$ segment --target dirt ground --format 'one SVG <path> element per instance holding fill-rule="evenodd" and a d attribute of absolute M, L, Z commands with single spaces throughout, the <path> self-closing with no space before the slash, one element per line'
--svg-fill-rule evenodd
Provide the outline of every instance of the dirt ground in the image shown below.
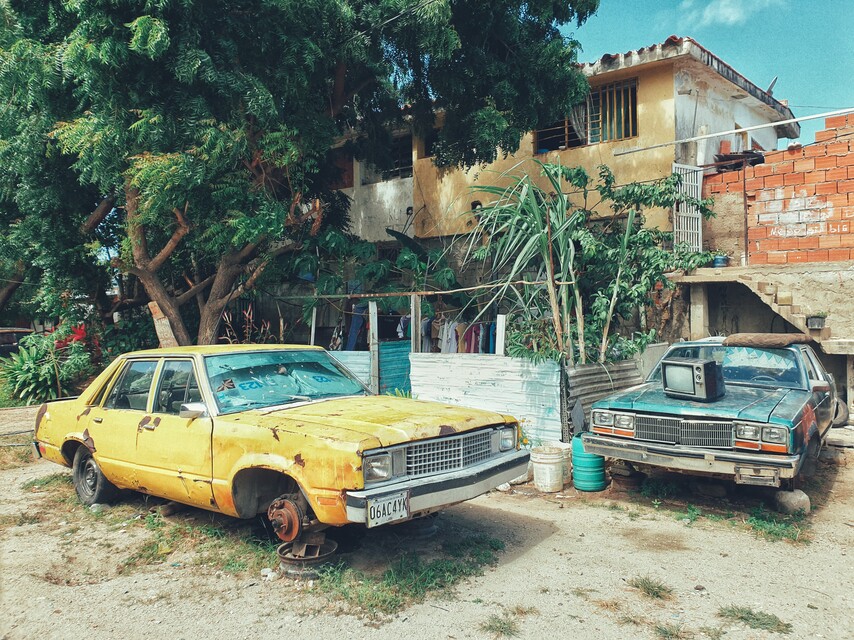
<path fill-rule="evenodd" d="M 433 550 L 445 540 L 485 534 L 505 543 L 497 564 L 448 591 L 435 594 L 392 615 L 372 616 L 318 589 L 313 579 L 266 579 L 260 568 L 229 571 L 170 548 L 159 548 L 152 560 L 128 567 L 155 533 L 145 525 L 153 500 L 131 493 L 106 512 L 92 514 L 72 497 L 66 470 L 45 461 L 12 463 L 0 473 L 0 638 L 244 638 L 248 637 L 461 639 L 498 637 L 503 631 L 483 628 L 496 617 L 513 621 L 502 633 L 523 638 L 724 638 L 728 640 L 784 637 L 779 633 L 755 629 L 718 616 L 719 608 L 736 604 L 775 615 L 792 626 L 789 638 L 854 639 L 854 449 L 839 449 L 820 464 L 818 478 L 809 488 L 815 512 L 802 524 L 802 541 L 772 540 L 748 526 L 751 509 L 771 496 L 770 491 L 737 489 L 727 484 L 728 498 L 710 498 L 687 490 L 674 498 L 613 490 L 587 495 L 569 488 L 562 494 L 541 494 L 527 484 L 506 493 L 494 492 L 445 511 L 436 519 L 437 535 L 418 539 L 392 526 L 354 534 L 340 556 L 348 564 L 371 571 L 403 552 Z M 246 524 L 189 508 L 163 520 L 186 527 L 208 524 L 224 528 L 226 536 L 237 535 Z M 640 576 L 657 579 L 673 590 L 668 600 L 651 599 L 629 584 Z M 0 445 L 11 440 L 7 434 L 29 414 L 0 413 Z"/>

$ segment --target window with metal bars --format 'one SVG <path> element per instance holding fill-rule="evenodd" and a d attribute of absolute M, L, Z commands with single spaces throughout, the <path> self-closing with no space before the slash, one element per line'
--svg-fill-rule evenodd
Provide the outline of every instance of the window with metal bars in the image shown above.
<path fill-rule="evenodd" d="M 567 117 L 535 132 L 535 153 L 541 153 L 603 142 L 630 138 L 638 135 L 637 106 L 637 79 L 631 79 L 591 88 L 590 93 L 585 103 L 577 105 Z"/>

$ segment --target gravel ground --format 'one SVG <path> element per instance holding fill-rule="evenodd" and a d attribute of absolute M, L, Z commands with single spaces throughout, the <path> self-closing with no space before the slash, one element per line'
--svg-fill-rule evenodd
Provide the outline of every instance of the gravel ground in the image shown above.
<path fill-rule="evenodd" d="M 784 637 L 717 617 L 718 608 L 735 604 L 774 614 L 792 625 L 791 638 L 854 639 L 854 509 L 854 452 L 841 450 L 823 463 L 811 496 L 816 507 L 810 519 L 809 544 L 767 540 L 738 522 L 757 499 L 771 494 L 731 492 L 730 500 L 695 497 L 656 504 L 638 495 L 608 491 L 596 495 L 568 491 L 544 496 L 526 484 L 508 493 L 495 492 L 443 512 L 437 519 L 438 537 L 426 540 L 403 539 L 388 528 L 367 532 L 355 549 L 341 555 L 349 564 L 370 568 L 407 549 L 433 548 L 444 538 L 482 532 L 507 544 L 497 565 L 448 592 L 435 595 L 390 617 L 371 618 L 317 591 L 310 580 L 264 580 L 259 570 L 234 574 L 193 565 L 189 559 L 172 557 L 125 572 L 121 562 L 153 535 L 138 521 L 150 503 L 132 494 L 113 510 L 128 515 L 125 522 L 92 516 L 71 498 L 60 499 L 48 488 L 22 484 L 68 472 L 44 460 L 0 471 L 0 638 L 242 638 L 246 637 L 484 639 L 499 636 L 482 628 L 494 616 L 514 621 L 519 638 L 557 637 L 598 639 L 722 637 L 730 640 Z M 659 580 L 674 590 L 670 600 L 652 600 L 628 584 L 632 579 L 646 576 Z M 203 521 L 235 527 L 238 522 L 190 509 L 168 518 L 169 522 Z M 730 519 L 684 518 L 688 501 L 706 513 L 733 511 Z"/>

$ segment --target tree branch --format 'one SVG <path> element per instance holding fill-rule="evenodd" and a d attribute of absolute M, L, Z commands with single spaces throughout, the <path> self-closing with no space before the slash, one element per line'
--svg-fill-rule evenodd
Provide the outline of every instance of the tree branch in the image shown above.
<path fill-rule="evenodd" d="M 103 199 L 96 208 L 87 218 L 81 226 L 80 231 L 83 235 L 87 235 L 91 234 L 113 209 L 115 203 L 115 199 L 112 195 Z"/>
<path fill-rule="evenodd" d="M 175 297 L 176 305 L 180 307 L 188 301 L 197 295 L 211 284 L 214 280 L 214 276 L 209 276 L 209 277 L 193 286 L 185 292 Z"/>
<path fill-rule="evenodd" d="M 190 227 L 185 217 L 188 206 L 186 202 L 183 212 L 176 208 L 173 211 L 178 222 L 178 226 L 169 240 L 161 250 L 150 262 L 147 267 L 150 271 L 155 272 L 160 268 L 171 255 L 183 239 L 190 231 Z"/>

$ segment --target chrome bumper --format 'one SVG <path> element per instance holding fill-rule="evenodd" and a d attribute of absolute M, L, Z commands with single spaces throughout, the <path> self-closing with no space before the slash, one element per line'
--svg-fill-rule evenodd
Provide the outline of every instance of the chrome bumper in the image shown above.
<path fill-rule="evenodd" d="M 781 479 L 794 478 L 801 469 L 802 455 L 782 455 L 745 453 L 726 450 L 705 449 L 619 439 L 585 432 L 581 437 L 585 452 L 632 462 L 691 472 L 719 474 L 732 476 L 736 483 L 778 487 Z"/>
<path fill-rule="evenodd" d="M 346 512 L 348 521 L 355 523 L 363 523 L 367 521 L 366 507 L 368 499 L 376 499 L 403 491 L 409 491 L 410 517 L 428 513 L 478 496 L 527 472 L 530 455 L 526 449 L 467 468 L 435 476 L 411 479 L 372 489 L 346 492 Z"/>

